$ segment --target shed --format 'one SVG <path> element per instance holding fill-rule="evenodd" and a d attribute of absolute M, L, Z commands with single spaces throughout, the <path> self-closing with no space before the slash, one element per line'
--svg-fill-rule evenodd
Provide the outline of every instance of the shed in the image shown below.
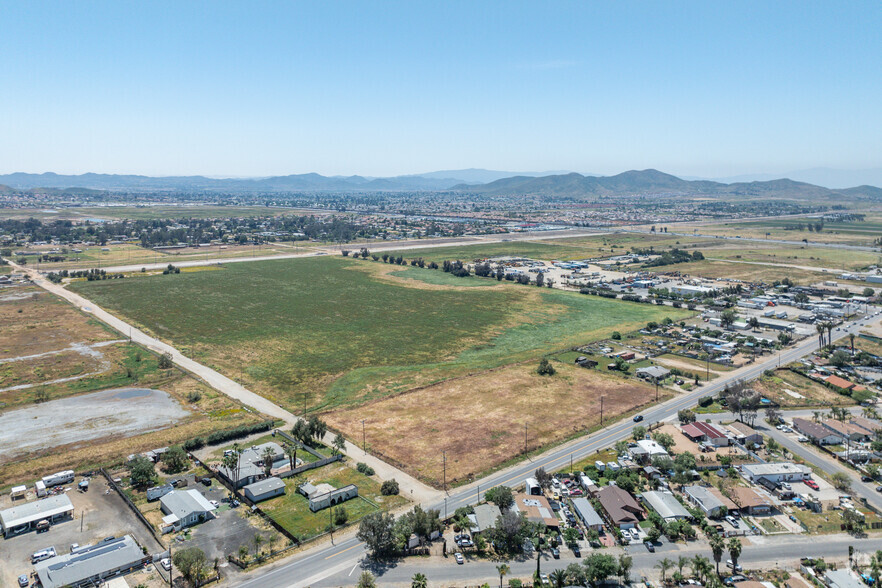
<path fill-rule="evenodd" d="M 43 499 L 19 505 L 0 511 L 0 524 L 5 538 L 10 536 L 25 532 L 35 527 L 37 523 L 43 520 L 47 520 L 52 524 L 72 517 L 74 508 L 68 496 L 64 494 L 59 494 Z"/>
<path fill-rule="evenodd" d="M 285 494 L 286 489 L 284 481 L 276 477 L 271 477 L 266 479 L 259 481 L 244 487 L 243 491 L 245 496 L 251 501 L 255 503 Z"/>

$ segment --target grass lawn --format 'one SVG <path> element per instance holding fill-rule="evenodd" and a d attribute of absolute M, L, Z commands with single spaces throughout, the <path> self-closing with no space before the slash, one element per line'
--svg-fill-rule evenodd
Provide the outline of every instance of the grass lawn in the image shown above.
<path fill-rule="evenodd" d="M 798 520 L 804 524 L 810 533 L 823 534 L 837 533 L 841 532 L 841 526 L 842 522 L 841 511 L 826 510 L 821 513 L 815 513 L 809 510 L 794 509 L 793 514 Z M 857 509 L 865 514 L 865 519 L 867 526 L 879 521 L 879 517 L 870 511 L 862 509 Z"/>
<path fill-rule="evenodd" d="M 156 336 L 171 341 L 185 353 L 216 368 L 271 399 L 297 411 L 325 411 L 355 405 L 458 376 L 533 358 L 544 353 L 606 337 L 614 330 L 625 332 L 668 316 L 676 320 L 690 315 L 687 311 L 486 280 L 487 287 L 461 287 L 437 270 L 408 268 L 406 277 L 390 275 L 401 267 L 338 256 L 229 265 L 225 270 L 74 284 L 70 287 L 106 308 L 130 318 Z"/>
<path fill-rule="evenodd" d="M 260 503 L 261 509 L 274 520 L 302 541 L 325 532 L 330 522 L 332 514 L 328 508 L 314 513 L 309 509 L 307 498 L 297 492 L 299 486 L 308 481 L 314 484 L 327 483 L 338 488 L 354 483 L 359 489 L 359 497 L 345 502 L 342 506 L 348 514 L 347 524 L 355 523 L 367 514 L 381 510 L 387 510 L 396 508 L 407 503 L 407 499 L 402 496 L 382 496 L 380 492 L 380 482 L 359 473 L 354 469 L 338 462 L 285 479 L 286 494 Z"/>

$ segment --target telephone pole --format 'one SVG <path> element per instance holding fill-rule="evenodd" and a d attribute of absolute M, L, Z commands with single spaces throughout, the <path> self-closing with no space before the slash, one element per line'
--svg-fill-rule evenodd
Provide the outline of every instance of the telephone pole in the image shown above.
<path fill-rule="evenodd" d="M 605 396 L 601 395 L 600 400 L 600 424 L 602 427 L 603 423 L 603 409 L 604 397 Z"/>
<path fill-rule="evenodd" d="M 525 444 L 524 451 L 525 455 L 527 452 L 527 448 L 528 436 L 527 438 L 528 432 L 528 426 L 525 422 Z"/>
<path fill-rule="evenodd" d="M 366 440 L 365 425 L 365 421 L 366 420 L 362 419 L 363 431 L 363 451 L 366 455 Z"/>
<path fill-rule="evenodd" d="M 446 451 L 442 451 L 443 465 L 443 486 L 445 494 L 447 492 L 446 481 Z"/>

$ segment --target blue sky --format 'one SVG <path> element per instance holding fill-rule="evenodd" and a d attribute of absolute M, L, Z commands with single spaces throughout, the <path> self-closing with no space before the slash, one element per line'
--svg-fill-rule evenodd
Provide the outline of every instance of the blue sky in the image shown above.
<path fill-rule="evenodd" d="M 882 46 L 878 31 L 882 9 L 880 2 L 449 2 L 76 2 L 0 2 L 0 172 L 191 174 L 237 176 L 300 173 L 387 175 L 470 167 L 526 171 L 560 169 L 607 174 L 652 167 L 684 175 L 719 176 L 823 167 L 854 169 L 882 167 Z"/>

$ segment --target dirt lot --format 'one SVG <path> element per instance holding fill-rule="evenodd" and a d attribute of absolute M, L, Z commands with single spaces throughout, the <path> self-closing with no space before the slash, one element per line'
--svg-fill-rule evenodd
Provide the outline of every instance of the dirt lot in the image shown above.
<path fill-rule="evenodd" d="M 535 372 L 536 364 L 531 362 L 441 383 L 370 404 L 354 410 L 329 412 L 325 417 L 331 426 L 341 430 L 351 439 L 361 439 L 363 418 L 369 447 L 421 479 L 437 486 L 442 484 L 442 450 L 447 454 L 447 483 L 465 481 L 486 470 L 500 465 L 524 451 L 525 427 L 529 450 L 565 439 L 573 434 L 600 425 L 600 395 L 604 395 L 604 418 L 609 420 L 655 400 L 655 388 L 636 381 L 560 363 L 554 364 L 558 372 L 553 376 L 540 376 Z"/>
<path fill-rule="evenodd" d="M 25 453 L 83 442 L 102 437 L 135 435 L 141 432 L 163 428 L 187 417 L 190 413 L 165 391 L 131 388 L 109 390 L 56 400 L 0 414 L 0 445 L 3 449 L 0 462 Z"/>
<path fill-rule="evenodd" d="M 807 407 L 828 408 L 834 405 L 843 406 L 856 404 L 850 397 L 841 395 L 826 387 L 788 369 L 776 369 L 770 377 L 765 375 L 753 383 L 754 389 L 768 398 L 778 403 L 783 407 Z"/>
<path fill-rule="evenodd" d="M 69 304 L 58 299 L 35 286 L 23 285 L 5 287 L 0 290 L 0 358 L 7 358 L 31 355 L 68 348 L 75 343 L 92 343 L 119 338 L 95 321 L 75 309 Z"/>
<path fill-rule="evenodd" d="M 87 494 L 72 489 L 67 493 L 75 509 L 74 518 L 57 524 L 44 533 L 31 532 L 7 539 L 0 539 L 0 543 L 3 554 L 0 558 L 0 586 L 17 586 L 16 578 L 21 574 L 28 574 L 34 570 L 29 560 L 32 553 L 53 545 L 58 554 L 67 554 L 72 543 L 83 545 L 94 543 L 106 537 L 132 534 L 140 545 L 145 546 L 150 553 L 160 552 L 161 548 L 146 528 L 140 523 L 118 495 L 114 491 L 107 492 L 107 484 L 103 478 L 95 477 Z M 8 508 L 12 505 L 8 495 L 4 494 L 0 499 L 0 509 Z M 36 499 L 32 493 L 28 499 Z"/>

